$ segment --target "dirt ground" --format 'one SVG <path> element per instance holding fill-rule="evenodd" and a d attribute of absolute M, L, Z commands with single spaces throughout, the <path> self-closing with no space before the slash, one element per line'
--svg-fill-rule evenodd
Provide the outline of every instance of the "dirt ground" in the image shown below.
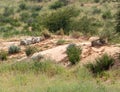
<path fill-rule="evenodd" d="M 32 55 L 34 56 L 31 57 L 36 56 L 40 54 L 48 58 L 50 58 L 56 61 L 56 63 L 63 62 L 64 65 L 68 65 L 70 63 L 68 62 L 64 62 L 64 61 L 67 57 L 66 52 L 65 54 L 67 46 L 71 43 L 73 43 L 77 44 L 77 45 L 82 47 L 82 50 L 81 61 L 83 64 L 89 62 L 93 61 L 98 57 L 102 56 L 105 52 L 106 53 L 114 57 L 115 57 L 116 53 L 120 53 L 120 47 L 116 45 L 107 45 L 99 47 L 93 47 L 91 46 L 91 42 L 85 39 L 81 38 L 77 39 L 71 38 L 67 36 L 53 36 L 52 38 L 48 39 L 45 40 L 39 43 L 33 44 L 30 46 L 35 46 L 39 51 Z M 16 41 L 14 40 L 7 41 L 1 40 L 0 41 L 1 41 L 0 50 L 2 49 L 7 51 L 9 47 L 9 46 L 14 45 L 20 46 L 21 48 L 21 52 L 17 54 L 13 55 L 10 55 L 9 58 L 15 58 L 19 60 L 25 60 L 23 59 L 27 58 L 24 51 L 26 47 L 27 46 L 21 46 L 20 43 L 20 39 Z M 59 46 L 56 44 L 58 40 L 61 40 L 59 39 L 63 39 L 67 42 L 65 43 L 64 44 Z"/>

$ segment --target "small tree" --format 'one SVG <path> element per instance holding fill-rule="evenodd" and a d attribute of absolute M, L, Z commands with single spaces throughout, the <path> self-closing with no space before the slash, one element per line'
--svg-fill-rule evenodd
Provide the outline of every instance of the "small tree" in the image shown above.
<path fill-rule="evenodd" d="M 70 22 L 71 22 L 71 18 L 76 17 L 79 13 L 80 12 L 76 9 L 72 7 L 68 7 L 63 9 L 59 9 L 55 12 L 51 12 L 53 13 L 45 17 L 43 23 L 44 27 L 48 29 L 53 32 L 55 32 L 61 29 L 61 28 L 66 31 L 67 27 L 68 27 Z"/>

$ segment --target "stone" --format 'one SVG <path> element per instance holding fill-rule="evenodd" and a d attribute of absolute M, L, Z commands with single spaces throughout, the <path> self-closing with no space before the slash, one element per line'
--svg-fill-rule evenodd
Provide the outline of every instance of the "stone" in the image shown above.
<path fill-rule="evenodd" d="M 103 46 L 105 43 L 105 41 L 101 39 L 97 40 L 95 40 L 91 42 L 92 46 L 92 47 L 99 46 Z"/>
<path fill-rule="evenodd" d="M 39 42 L 44 40 L 44 37 L 32 37 L 28 38 L 21 40 L 20 45 L 28 45 L 32 44 L 39 43 Z"/>
<path fill-rule="evenodd" d="M 102 46 L 107 42 L 105 40 L 100 38 L 101 37 L 93 37 L 89 38 L 90 43 L 91 41 L 92 47 L 98 46 Z"/>

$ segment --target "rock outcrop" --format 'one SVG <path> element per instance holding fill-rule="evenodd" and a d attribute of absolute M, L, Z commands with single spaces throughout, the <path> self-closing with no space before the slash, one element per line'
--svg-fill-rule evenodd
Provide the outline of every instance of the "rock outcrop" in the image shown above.
<path fill-rule="evenodd" d="M 44 37 L 29 37 L 31 38 L 27 38 L 20 41 L 20 45 L 28 45 L 38 43 L 44 40 Z"/>
<path fill-rule="evenodd" d="M 98 46 L 102 46 L 107 43 L 106 42 L 104 39 L 103 39 L 99 37 L 90 37 L 89 40 L 91 43 L 92 47 Z"/>

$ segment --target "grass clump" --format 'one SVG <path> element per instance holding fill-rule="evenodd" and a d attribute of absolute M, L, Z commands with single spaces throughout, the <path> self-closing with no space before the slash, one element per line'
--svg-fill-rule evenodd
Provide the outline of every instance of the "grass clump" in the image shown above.
<path fill-rule="evenodd" d="M 105 54 L 101 57 L 96 59 L 95 62 L 96 63 L 89 63 L 86 65 L 85 65 L 91 72 L 95 74 L 99 74 L 106 70 L 110 69 L 110 68 L 114 63 L 114 59 L 110 56 L 109 56 L 106 54 Z"/>
<path fill-rule="evenodd" d="M 5 61 L 3 60 L 7 60 L 7 55 L 8 53 L 6 51 L 2 50 L 0 52 L 0 60 Z"/>
<path fill-rule="evenodd" d="M 64 7 L 64 3 L 60 1 L 57 1 L 53 3 L 50 7 L 50 9 L 57 9 L 62 7 L 63 5 Z"/>
<path fill-rule="evenodd" d="M 63 45 L 66 41 L 62 39 L 61 39 L 59 40 L 58 40 L 56 44 L 59 45 Z"/>
<path fill-rule="evenodd" d="M 10 54 L 14 54 L 19 53 L 21 49 L 20 48 L 20 47 L 13 45 L 11 45 L 8 50 L 9 55 Z"/>
<path fill-rule="evenodd" d="M 72 21 L 71 18 L 78 16 L 79 12 L 76 8 L 70 7 L 65 8 L 59 9 L 54 12 L 53 12 L 47 16 L 45 17 L 44 18 L 44 22 L 41 24 L 43 24 L 45 28 L 49 29 L 49 31 L 54 32 L 56 32 L 61 29 L 65 30 L 65 33 L 69 33 L 67 32 L 67 28 L 68 28 L 71 21 Z"/>
<path fill-rule="evenodd" d="M 25 3 L 21 3 L 19 6 L 20 9 L 22 10 L 26 10 L 28 8 L 26 4 Z"/>
<path fill-rule="evenodd" d="M 81 38 L 79 37 L 83 34 L 77 31 L 74 31 L 70 33 L 70 35 L 71 37 L 76 39 Z"/>
<path fill-rule="evenodd" d="M 67 48 L 67 55 L 69 59 L 69 61 L 73 64 L 75 64 L 79 62 L 81 57 L 80 56 L 82 52 L 82 50 L 79 46 L 78 48 L 75 44 L 70 44 Z"/>
<path fill-rule="evenodd" d="M 116 24 L 115 28 L 116 32 L 120 33 L 120 8 L 119 10 L 120 6 L 120 3 L 118 3 L 118 9 L 116 15 Z"/>
<path fill-rule="evenodd" d="M 26 48 L 25 52 L 27 56 L 30 56 L 34 54 L 37 50 L 37 48 L 30 46 Z"/>
<path fill-rule="evenodd" d="M 24 73 L 30 72 L 40 74 L 38 73 L 42 73 L 43 75 L 43 73 L 48 75 L 49 76 L 54 76 L 56 74 L 62 73 L 63 69 L 63 68 L 58 65 L 54 64 L 52 60 L 48 59 L 44 59 L 43 61 L 33 61 L 27 62 L 23 61 L 21 62 L 17 62 L 9 66 L 9 71 L 19 72 Z"/>
<path fill-rule="evenodd" d="M 47 39 L 51 37 L 52 36 L 48 29 L 44 29 L 41 33 L 41 35 L 42 35 Z"/>
<path fill-rule="evenodd" d="M 102 15 L 103 20 L 104 19 L 108 19 L 112 18 L 112 15 L 110 10 L 107 10 L 109 11 L 105 11 Z"/>

